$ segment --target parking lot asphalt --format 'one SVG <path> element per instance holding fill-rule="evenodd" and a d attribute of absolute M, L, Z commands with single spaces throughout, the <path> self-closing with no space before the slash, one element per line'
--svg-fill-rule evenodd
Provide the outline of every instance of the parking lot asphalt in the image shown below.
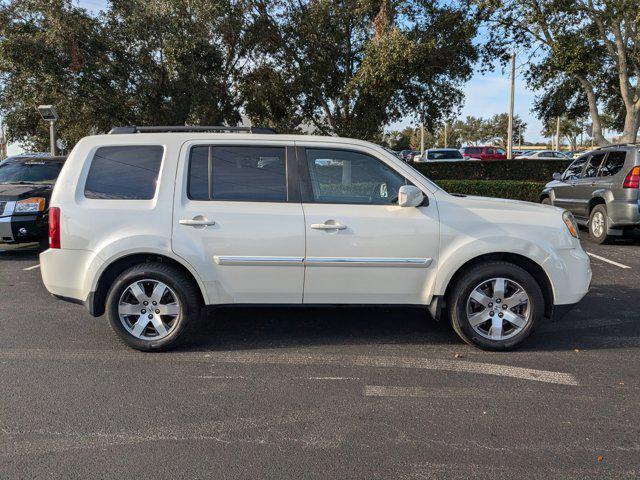
<path fill-rule="evenodd" d="M 435 478 L 639 478 L 640 470 L 640 243 L 638 238 L 603 247 L 583 239 L 584 249 L 591 254 L 594 277 L 591 293 L 562 321 L 544 323 L 518 351 L 500 353 L 483 352 L 460 342 L 447 324 L 430 321 L 422 310 L 398 308 L 266 309 L 219 309 L 184 349 L 160 354 L 139 353 L 120 345 L 104 318 L 93 319 L 79 306 L 53 300 L 41 284 L 37 253 L 32 247 L 0 247 L 0 478 L 157 478 L 272 478 L 430 479 Z"/>

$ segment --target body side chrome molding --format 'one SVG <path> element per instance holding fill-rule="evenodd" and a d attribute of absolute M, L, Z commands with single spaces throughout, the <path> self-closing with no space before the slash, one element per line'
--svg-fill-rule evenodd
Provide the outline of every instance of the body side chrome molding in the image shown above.
<path fill-rule="evenodd" d="M 429 267 L 432 262 L 432 258 L 398 258 L 376 257 L 310 257 L 306 258 L 300 257 L 268 257 L 246 256 L 214 256 L 215 263 L 219 265 L 258 266 L 321 266 L 386 267 L 423 268 Z"/>
<path fill-rule="evenodd" d="M 304 264 L 308 266 L 334 266 L 375 267 L 420 267 L 425 268 L 431 265 L 433 259 L 429 258 L 405 258 L 349 257 L 309 257 L 304 260 Z"/>
<path fill-rule="evenodd" d="M 219 265 L 252 265 L 256 266 L 265 265 L 270 265 L 285 266 L 289 265 L 296 266 L 302 266 L 304 258 L 302 257 L 268 257 L 246 256 L 214 256 L 215 263 Z"/>

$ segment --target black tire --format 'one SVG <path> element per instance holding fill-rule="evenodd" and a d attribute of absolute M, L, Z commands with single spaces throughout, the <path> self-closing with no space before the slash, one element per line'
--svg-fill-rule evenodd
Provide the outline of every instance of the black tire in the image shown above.
<path fill-rule="evenodd" d="M 588 225 L 590 238 L 595 242 L 599 244 L 605 244 L 609 243 L 613 240 L 613 236 L 607 235 L 609 225 L 606 206 L 601 204 L 595 206 L 591 212 Z M 602 229 L 594 227 L 594 220 L 598 217 L 604 222 Z M 596 224 L 597 226 L 597 219 Z"/>
<path fill-rule="evenodd" d="M 107 296 L 106 305 L 106 311 L 111 326 L 122 342 L 135 349 L 143 351 L 158 351 L 167 350 L 176 346 L 187 336 L 188 330 L 196 324 L 200 317 L 202 309 L 202 299 L 198 288 L 194 281 L 177 268 L 161 263 L 145 263 L 133 266 L 118 276 L 112 285 Z M 149 340 L 135 337 L 128 331 L 120 320 L 118 309 L 120 299 L 126 289 L 136 281 L 145 279 L 155 280 L 163 283 L 175 292 L 179 305 L 179 313 L 167 336 L 157 340 L 153 339 Z"/>
<path fill-rule="evenodd" d="M 499 351 L 512 349 L 526 339 L 534 330 L 543 317 L 545 304 L 543 295 L 539 285 L 532 275 L 522 268 L 512 263 L 501 261 L 489 261 L 489 262 L 476 265 L 463 272 L 451 289 L 447 299 L 448 315 L 454 330 L 465 342 L 483 349 Z M 530 317 L 528 322 L 521 331 L 510 337 L 503 340 L 493 340 L 482 336 L 473 328 L 467 316 L 467 302 L 474 289 L 483 282 L 493 278 L 504 278 L 515 282 L 521 286 L 527 294 L 529 298 Z"/>
<path fill-rule="evenodd" d="M 541 201 L 540 203 L 543 204 L 548 205 L 552 205 L 552 203 L 549 197 L 544 197 Z"/>

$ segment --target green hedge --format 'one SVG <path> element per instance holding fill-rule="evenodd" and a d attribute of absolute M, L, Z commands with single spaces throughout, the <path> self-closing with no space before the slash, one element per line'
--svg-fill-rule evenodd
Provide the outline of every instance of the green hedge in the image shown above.
<path fill-rule="evenodd" d="M 450 193 L 503 198 L 535 202 L 539 202 L 539 196 L 546 182 L 521 181 L 513 180 L 458 180 L 444 179 L 435 181 L 441 188 Z"/>
<path fill-rule="evenodd" d="M 546 182 L 551 181 L 554 172 L 563 172 L 571 162 L 571 160 L 503 160 L 501 161 L 475 161 L 453 162 L 409 163 L 432 180 L 453 179 L 480 180 L 514 180 L 538 182 Z"/>

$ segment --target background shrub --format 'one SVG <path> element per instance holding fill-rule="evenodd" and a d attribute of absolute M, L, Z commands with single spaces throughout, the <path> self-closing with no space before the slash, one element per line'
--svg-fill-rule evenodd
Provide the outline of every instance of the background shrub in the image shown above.
<path fill-rule="evenodd" d="M 445 179 L 434 181 L 448 193 L 481 196 L 503 198 L 535 202 L 539 202 L 539 195 L 546 182 L 539 182 L 515 180 L 486 180 Z"/>
<path fill-rule="evenodd" d="M 486 180 L 514 180 L 538 182 L 550 182 L 554 172 L 563 172 L 573 160 L 503 160 L 501 161 L 475 161 L 453 162 L 413 163 L 409 163 L 430 179 L 434 181 L 445 179 Z"/>

